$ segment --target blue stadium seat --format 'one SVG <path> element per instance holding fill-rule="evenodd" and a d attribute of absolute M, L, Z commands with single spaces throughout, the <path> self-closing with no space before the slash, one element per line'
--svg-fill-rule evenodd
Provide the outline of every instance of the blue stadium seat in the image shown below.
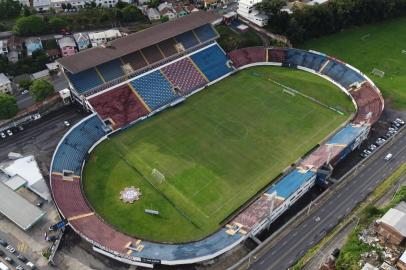
<path fill-rule="evenodd" d="M 335 81 L 342 86 L 346 88 L 350 88 L 348 87 L 355 82 L 361 82 L 365 80 L 362 76 L 362 75 L 354 71 L 348 67 L 346 65 L 341 63 L 334 60 L 330 60 L 330 61 L 323 70 L 322 73 L 326 75 Z"/>
<path fill-rule="evenodd" d="M 217 35 L 210 24 L 207 24 L 195 29 L 194 30 L 194 31 L 198 38 L 202 43 L 211 39 L 217 36 Z"/>
<path fill-rule="evenodd" d="M 192 55 L 191 58 L 193 61 L 205 75 L 210 81 L 212 81 L 232 71 L 232 68 L 227 67 L 226 63 L 228 59 L 225 54 L 218 45 L 214 45 Z"/>
<path fill-rule="evenodd" d="M 109 81 L 115 79 L 119 77 L 124 76 L 124 73 L 121 66 L 123 65 L 119 59 L 116 59 L 102 64 L 96 67 L 99 70 L 105 81 Z"/>
<path fill-rule="evenodd" d="M 185 49 L 186 49 L 190 48 L 199 44 L 199 42 L 194 35 L 192 31 L 188 31 L 175 37 L 176 40 L 182 44 Z"/>
<path fill-rule="evenodd" d="M 76 74 L 72 74 L 67 72 L 66 73 L 70 81 L 73 85 L 77 92 L 82 93 L 95 87 L 102 84 L 103 82 L 102 80 L 94 68 L 92 68 L 87 70 L 80 72 Z"/>
<path fill-rule="evenodd" d="M 91 146 L 106 134 L 103 128 L 103 124 L 98 117 L 94 115 L 81 123 L 70 131 L 61 143 L 54 156 L 52 171 L 55 172 L 62 172 L 65 170 L 73 171 L 75 175 L 80 175 L 82 163 L 87 153 Z"/>
<path fill-rule="evenodd" d="M 320 55 L 315 53 L 307 52 L 306 52 L 303 59 L 302 66 L 306 67 L 315 71 L 319 71 L 319 70 L 324 62 L 326 61 L 326 56 Z"/>
<path fill-rule="evenodd" d="M 302 66 L 306 52 L 304 51 L 299 50 L 295 49 L 288 49 L 287 55 L 286 62 L 287 63 L 294 66 Z"/>
<path fill-rule="evenodd" d="M 138 78 L 130 82 L 131 84 L 150 108 L 153 110 L 157 109 L 169 103 L 179 97 L 174 93 L 173 88 L 169 81 L 163 76 L 159 70 L 153 72 Z"/>

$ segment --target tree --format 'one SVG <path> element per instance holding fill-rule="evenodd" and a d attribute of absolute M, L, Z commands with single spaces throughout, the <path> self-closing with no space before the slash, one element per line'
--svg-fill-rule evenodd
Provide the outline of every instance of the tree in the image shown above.
<path fill-rule="evenodd" d="M 122 18 L 124 22 L 132 22 L 136 21 L 143 20 L 144 17 L 141 12 L 137 7 L 130 5 L 132 6 L 126 6 L 126 7 L 122 9 Z"/>
<path fill-rule="evenodd" d="M 148 3 L 148 7 L 151 8 L 157 8 L 160 3 L 160 0 L 150 0 Z"/>
<path fill-rule="evenodd" d="M 22 80 L 18 83 L 20 88 L 23 89 L 29 89 L 32 83 L 32 81 L 28 79 L 26 80 Z"/>
<path fill-rule="evenodd" d="M 28 7 L 24 5 L 22 9 L 22 16 L 27 17 L 31 15 L 32 15 L 32 13 L 29 7 Z"/>
<path fill-rule="evenodd" d="M 39 80 L 35 80 L 30 87 L 30 94 L 34 97 L 36 101 L 42 101 L 46 99 L 46 98 L 50 96 L 54 93 L 54 89 L 53 85 L 49 82 L 45 80 L 41 79 L 37 79 Z"/>
<path fill-rule="evenodd" d="M 18 110 L 17 102 L 15 97 L 7 94 L 1 93 L 0 94 L 0 119 L 8 119 L 15 116 L 17 114 Z"/>
<path fill-rule="evenodd" d="M 279 14 L 281 9 L 286 5 L 286 1 L 284 0 L 265 0 L 260 3 L 257 4 L 257 8 L 271 15 L 275 15 Z"/>
<path fill-rule="evenodd" d="M 63 29 L 64 29 L 68 28 L 69 24 L 67 21 L 61 18 L 57 17 L 54 17 L 49 20 L 49 26 L 51 30 L 55 32 L 59 32 Z"/>
<path fill-rule="evenodd" d="M 26 17 L 22 17 L 18 19 L 17 20 L 13 28 L 13 32 L 19 35 L 30 35 L 41 34 L 46 32 L 48 28 L 46 23 L 41 17 L 33 15 Z"/>
<path fill-rule="evenodd" d="M 123 2 L 120 0 L 119 0 L 115 6 L 116 8 L 121 9 L 125 8 L 125 7 L 129 6 L 129 4 L 125 2 Z"/>
<path fill-rule="evenodd" d="M 21 5 L 18 1 L 8 0 L 0 0 L 0 19 L 5 19 L 17 17 L 20 14 L 22 6 Z"/>

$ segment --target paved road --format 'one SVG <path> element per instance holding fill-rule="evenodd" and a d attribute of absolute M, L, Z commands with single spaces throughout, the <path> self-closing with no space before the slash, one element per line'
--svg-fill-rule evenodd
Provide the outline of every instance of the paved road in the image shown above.
<path fill-rule="evenodd" d="M 370 160 L 365 163 L 351 175 L 347 176 L 349 181 L 345 184 L 338 187 L 333 196 L 330 197 L 323 206 L 310 213 L 309 217 L 294 228 L 289 234 L 284 237 L 261 257 L 256 259 L 249 269 L 270 269 L 279 270 L 288 268 L 304 255 L 307 250 L 312 247 L 318 242 L 346 215 L 361 201 L 381 182 L 390 175 L 393 170 L 406 161 L 406 131 L 403 131 L 394 143 L 389 142 L 387 148 L 380 150 L 370 157 Z M 389 161 L 384 161 L 383 157 L 389 152 L 393 153 L 393 158 Z"/>

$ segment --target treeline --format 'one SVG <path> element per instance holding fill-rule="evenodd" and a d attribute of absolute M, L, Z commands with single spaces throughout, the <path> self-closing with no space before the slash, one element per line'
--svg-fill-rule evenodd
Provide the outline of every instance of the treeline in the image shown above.
<path fill-rule="evenodd" d="M 15 76 L 26 73 L 30 74 L 41 70 L 46 69 L 46 65 L 49 61 L 48 57 L 45 52 L 41 50 L 33 51 L 32 57 L 26 57 L 20 60 L 16 63 L 12 63 L 8 61 L 6 57 L 0 57 L 0 73 L 4 73 L 10 76 Z"/>
<path fill-rule="evenodd" d="M 307 6 L 300 8 L 294 7 L 292 15 L 280 10 L 285 4 L 284 0 L 266 0 L 257 6 L 270 15 L 269 27 L 271 31 L 285 35 L 295 44 L 301 43 L 309 39 L 338 32 L 348 27 L 355 26 L 383 21 L 392 18 L 406 15 L 406 0 L 331 0 L 324 4 L 311 6 Z"/>

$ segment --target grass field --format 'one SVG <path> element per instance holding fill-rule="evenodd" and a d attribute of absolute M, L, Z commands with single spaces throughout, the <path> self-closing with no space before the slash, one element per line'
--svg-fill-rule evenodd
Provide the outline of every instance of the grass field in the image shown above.
<path fill-rule="evenodd" d="M 84 169 L 83 185 L 87 198 L 95 209 L 105 220 L 128 234 L 153 241 L 174 242 L 185 242 L 200 239 L 216 231 L 227 216 L 242 205 L 288 166 L 313 147 L 341 124 L 346 121 L 354 109 L 350 99 L 335 86 L 323 79 L 309 73 L 277 67 L 255 67 L 240 72 L 215 84 L 188 99 L 182 104 L 153 117 L 115 136 L 96 147 Z M 292 96 L 266 78 L 270 78 L 318 99 L 328 105 L 335 106 L 346 114 L 340 115 L 300 96 Z M 142 194 L 140 201 L 127 205 L 119 201 L 119 191 L 128 186 L 140 187 Z M 161 183 L 151 175 L 153 167 L 165 175 L 165 181 Z M 159 210 L 160 216 L 152 216 L 144 213 L 145 208 Z"/>
<path fill-rule="evenodd" d="M 332 35 L 309 41 L 302 46 L 303 48 L 317 50 L 345 61 L 358 68 L 370 77 L 376 83 L 383 93 L 385 99 L 395 108 L 405 110 L 406 104 L 406 18 L 401 18 L 379 24 L 357 27 Z M 374 67 L 385 72 L 385 76 L 383 78 L 370 74 Z M 401 52 L 405 49 L 405 53 Z"/>

